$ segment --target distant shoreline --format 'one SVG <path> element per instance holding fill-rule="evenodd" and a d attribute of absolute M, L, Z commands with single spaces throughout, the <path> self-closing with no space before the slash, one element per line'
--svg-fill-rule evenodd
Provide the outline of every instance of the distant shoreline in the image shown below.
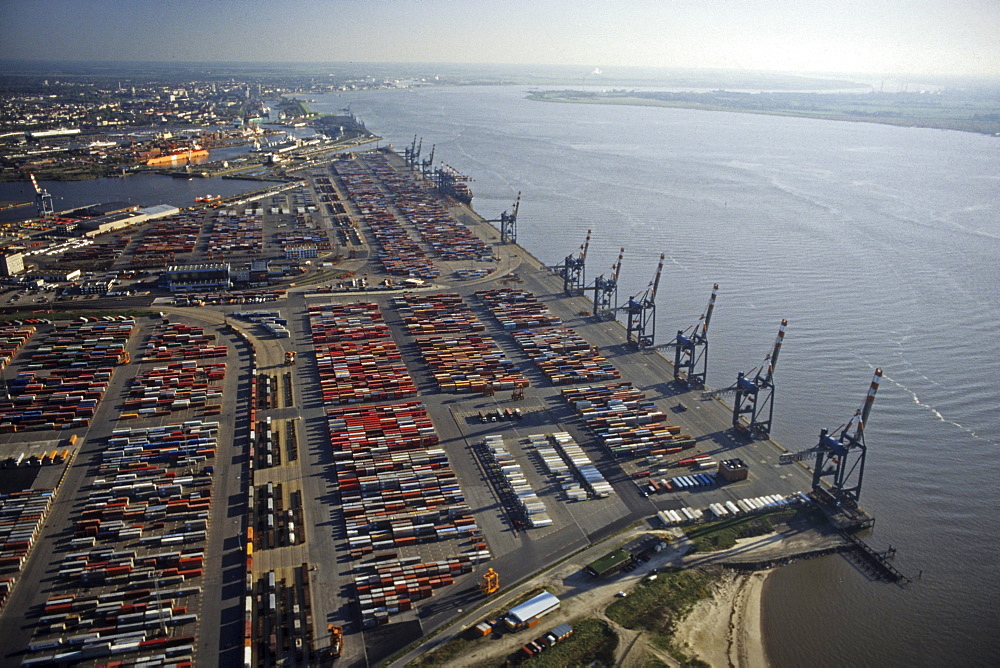
<path fill-rule="evenodd" d="M 916 93 L 906 94 L 761 93 L 757 94 L 716 91 L 708 93 L 692 93 L 624 91 L 600 92 L 566 90 L 558 91 L 551 90 L 528 93 L 527 98 L 534 101 L 562 103 L 661 107 L 806 118 L 841 121 L 873 123 L 903 127 L 916 127 L 966 132 L 1000 137 L 1000 109 L 991 108 L 987 101 L 977 103 L 943 98 L 939 100 Z"/>

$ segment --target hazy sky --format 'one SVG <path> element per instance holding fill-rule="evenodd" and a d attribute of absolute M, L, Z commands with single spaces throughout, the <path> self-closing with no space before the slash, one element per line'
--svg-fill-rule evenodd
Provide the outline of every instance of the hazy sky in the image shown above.
<path fill-rule="evenodd" d="M 606 68 L 625 65 L 839 73 L 1000 75 L 1000 0 L 266 0 L 0 0 L 0 57 L 51 60 L 206 61 L 348 61 L 561 64 Z"/>

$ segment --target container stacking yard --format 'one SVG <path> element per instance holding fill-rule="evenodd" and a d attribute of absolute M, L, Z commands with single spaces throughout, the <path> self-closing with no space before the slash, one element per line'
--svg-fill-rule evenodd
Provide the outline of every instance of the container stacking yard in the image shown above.
<path fill-rule="evenodd" d="M 295 280 L 278 285 L 177 293 L 156 317 L 95 317 L 68 323 L 19 323 L 1 328 L 0 364 L 9 396 L 0 400 L 0 459 L 18 463 L 0 470 L 1 559 L 0 626 L 11 647 L 4 659 L 28 663 L 199 665 L 318 665 L 330 658 L 332 638 L 343 663 L 371 666 L 478 605 L 479 577 L 492 567 L 506 587 L 638 521 L 672 526 L 803 502 L 793 491 L 810 487 L 802 467 L 758 466 L 779 456 L 773 443 L 734 436 L 725 406 L 681 385 L 660 391 L 674 371 L 663 356 L 627 347 L 624 328 L 589 314 L 592 299 L 567 295 L 565 279 L 515 244 L 498 244 L 497 230 L 454 200 L 443 198 L 392 151 L 376 151 L 309 165 L 295 172 L 301 183 L 283 184 L 256 201 L 144 224 L 127 243 L 110 244 L 116 266 L 151 269 L 244 259 L 286 263 L 305 245 L 330 254 L 285 272 Z M 513 608 L 504 620 L 511 628 L 528 628 L 561 605 L 551 593 Z M 67 466 L 41 466 L 44 453 L 72 452 Z M 532 648 L 526 656 L 568 636 L 568 627 Z M 29 440 L 46 441 L 32 467 Z M 682 398 L 690 412 L 669 410 Z"/>

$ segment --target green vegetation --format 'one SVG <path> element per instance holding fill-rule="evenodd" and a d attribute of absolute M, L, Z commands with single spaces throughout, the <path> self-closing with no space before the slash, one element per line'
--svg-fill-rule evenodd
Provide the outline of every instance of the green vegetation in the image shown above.
<path fill-rule="evenodd" d="M 615 651 L 618 643 L 617 635 L 604 621 L 593 619 L 584 619 L 571 622 L 574 631 L 572 636 L 528 660 L 523 665 L 532 668 L 561 668 L 575 666 L 585 666 L 599 668 L 605 666 L 614 666 Z M 534 638 L 526 638 L 526 641 Z"/>
<path fill-rule="evenodd" d="M 407 664 L 408 667 L 417 668 L 433 668 L 441 665 L 461 655 L 475 641 L 468 638 L 463 635 L 457 635 L 454 638 L 430 652 L 422 654 Z"/>
<path fill-rule="evenodd" d="M 626 598 L 618 599 L 607 608 L 606 613 L 609 618 L 625 628 L 646 631 L 652 644 L 667 651 L 686 667 L 704 665 L 685 656 L 673 643 L 673 634 L 677 625 L 698 601 L 710 596 L 709 586 L 713 580 L 712 576 L 700 570 L 679 570 L 660 573 L 655 581 L 644 580 L 631 591 Z"/>
<path fill-rule="evenodd" d="M 1000 109 L 993 95 L 956 89 L 933 93 L 831 92 L 827 93 L 805 92 L 764 92 L 754 93 L 726 90 L 707 92 L 682 92 L 615 90 L 597 92 L 573 90 L 535 92 L 529 95 L 529 99 L 541 101 L 667 107 L 805 117 L 829 120 L 856 121 L 963 131 L 994 135 L 1000 134 Z"/>
<path fill-rule="evenodd" d="M 733 547 L 737 539 L 764 535 L 774 531 L 773 522 L 785 522 L 796 516 L 796 512 L 788 510 L 778 510 L 773 512 L 756 516 L 731 518 L 692 527 L 686 531 L 689 538 L 692 542 L 696 552 L 709 552 L 727 549 Z"/>

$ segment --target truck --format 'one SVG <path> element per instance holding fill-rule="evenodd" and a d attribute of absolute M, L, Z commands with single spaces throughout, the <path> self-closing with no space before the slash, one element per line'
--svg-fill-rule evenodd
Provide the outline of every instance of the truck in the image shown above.
<path fill-rule="evenodd" d="M 330 655 L 335 658 L 340 657 L 342 653 L 343 645 L 343 631 L 341 626 L 333 625 L 332 624 L 327 627 L 330 634 Z"/>

